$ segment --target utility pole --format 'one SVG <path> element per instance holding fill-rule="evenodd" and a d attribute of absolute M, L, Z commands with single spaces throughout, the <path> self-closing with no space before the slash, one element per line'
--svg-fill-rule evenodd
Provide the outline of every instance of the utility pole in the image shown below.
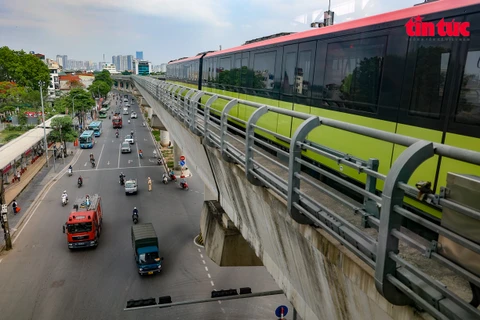
<path fill-rule="evenodd" d="M 46 162 L 46 166 L 49 167 L 48 158 L 48 146 L 46 136 L 46 129 L 45 114 L 44 110 L 43 93 L 43 81 L 39 81 L 40 90 L 41 98 L 42 116 L 44 132 L 44 142 L 45 148 Z"/>
<path fill-rule="evenodd" d="M 8 210 L 8 205 L 6 202 L 5 198 L 4 177 L 3 171 L 0 171 L 1 178 L 0 181 L 1 185 L 0 186 L 1 218 L 1 224 L 4 230 L 4 237 L 6 246 L 6 250 L 11 250 L 12 248 L 12 244 L 7 214 Z"/>

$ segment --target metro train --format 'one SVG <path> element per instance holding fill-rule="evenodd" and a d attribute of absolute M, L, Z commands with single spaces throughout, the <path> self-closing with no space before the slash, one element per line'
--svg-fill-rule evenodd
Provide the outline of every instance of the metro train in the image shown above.
<path fill-rule="evenodd" d="M 219 51 L 204 52 L 194 56 L 170 61 L 167 66 L 167 81 L 210 92 L 302 112 L 480 152 L 480 2 L 476 0 L 449 1 L 439 0 L 396 11 L 301 32 L 257 39 L 240 46 Z M 386 174 L 398 156 L 404 151 L 406 147 L 321 126 L 309 135 L 309 141 L 364 159 L 375 158 L 379 160 L 379 172 Z M 448 172 L 480 175 L 479 166 L 435 155 L 418 168 L 409 182 L 430 181 L 436 193 L 445 185 Z M 268 113 L 261 118 L 258 125 L 290 138 L 302 121 L 288 116 Z M 407 205 L 426 211 L 433 220 L 442 218 L 439 207 L 417 201 L 413 196 L 404 198 Z M 305 150 L 303 156 L 309 161 L 326 168 L 338 171 L 337 163 Z M 254 109 L 241 105 L 234 108 L 230 114 L 246 121 Z M 341 174 L 361 185 L 365 183 L 356 170 L 346 168 Z M 262 138 L 286 150 L 289 143 L 263 132 Z M 226 102 L 218 99 L 212 107 L 220 112 Z M 384 185 L 380 180 L 376 187 L 380 193 Z M 237 127 L 245 126 L 241 123 L 233 121 Z"/>

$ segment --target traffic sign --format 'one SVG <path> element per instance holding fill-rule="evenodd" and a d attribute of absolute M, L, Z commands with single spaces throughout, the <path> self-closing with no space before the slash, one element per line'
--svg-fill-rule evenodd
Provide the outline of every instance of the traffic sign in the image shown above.
<path fill-rule="evenodd" d="M 180 156 L 180 160 L 183 161 L 186 159 L 185 156 L 181 155 L 183 156 Z"/>
<path fill-rule="evenodd" d="M 279 306 L 275 311 L 275 315 L 278 317 L 286 316 L 288 312 L 288 307 L 283 305 Z"/>
<path fill-rule="evenodd" d="M 2 204 L 1 211 L 1 213 L 7 213 L 7 208 L 8 208 L 7 204 Z"/>
<path fill-rule="evenodd" d="M 180 166 L 183 166 L 181 167 L 185 166 L 186 162 L 183 160 L 182 160 L 179 162 Z"/>

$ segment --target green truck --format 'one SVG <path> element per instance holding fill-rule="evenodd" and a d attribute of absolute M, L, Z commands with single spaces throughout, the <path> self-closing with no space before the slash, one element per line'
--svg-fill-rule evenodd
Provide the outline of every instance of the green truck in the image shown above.
<path fill-rule="evenodd" d="M 150 223 L 140 224 L 132 225 L 131 230 L 132 245 L 134 250 L 137 268 L 140 275 L 151 275 L 161 272 L 163 257 L 159 257 L 158 238 L 152 224 Z"/>

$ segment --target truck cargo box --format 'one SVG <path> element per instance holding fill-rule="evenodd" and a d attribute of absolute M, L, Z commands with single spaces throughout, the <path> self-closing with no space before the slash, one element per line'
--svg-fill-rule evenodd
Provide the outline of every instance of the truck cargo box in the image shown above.
<path fill-rule="evenodd" d="M 150 246 L 154 246 L 158 247 L 158 239 L 156 233 L 152 224 L 150 223 L 140 224 L 132 225 L 131 231 L 132 243 L 133 248 L 136 250 L 140 248 Z"/>

